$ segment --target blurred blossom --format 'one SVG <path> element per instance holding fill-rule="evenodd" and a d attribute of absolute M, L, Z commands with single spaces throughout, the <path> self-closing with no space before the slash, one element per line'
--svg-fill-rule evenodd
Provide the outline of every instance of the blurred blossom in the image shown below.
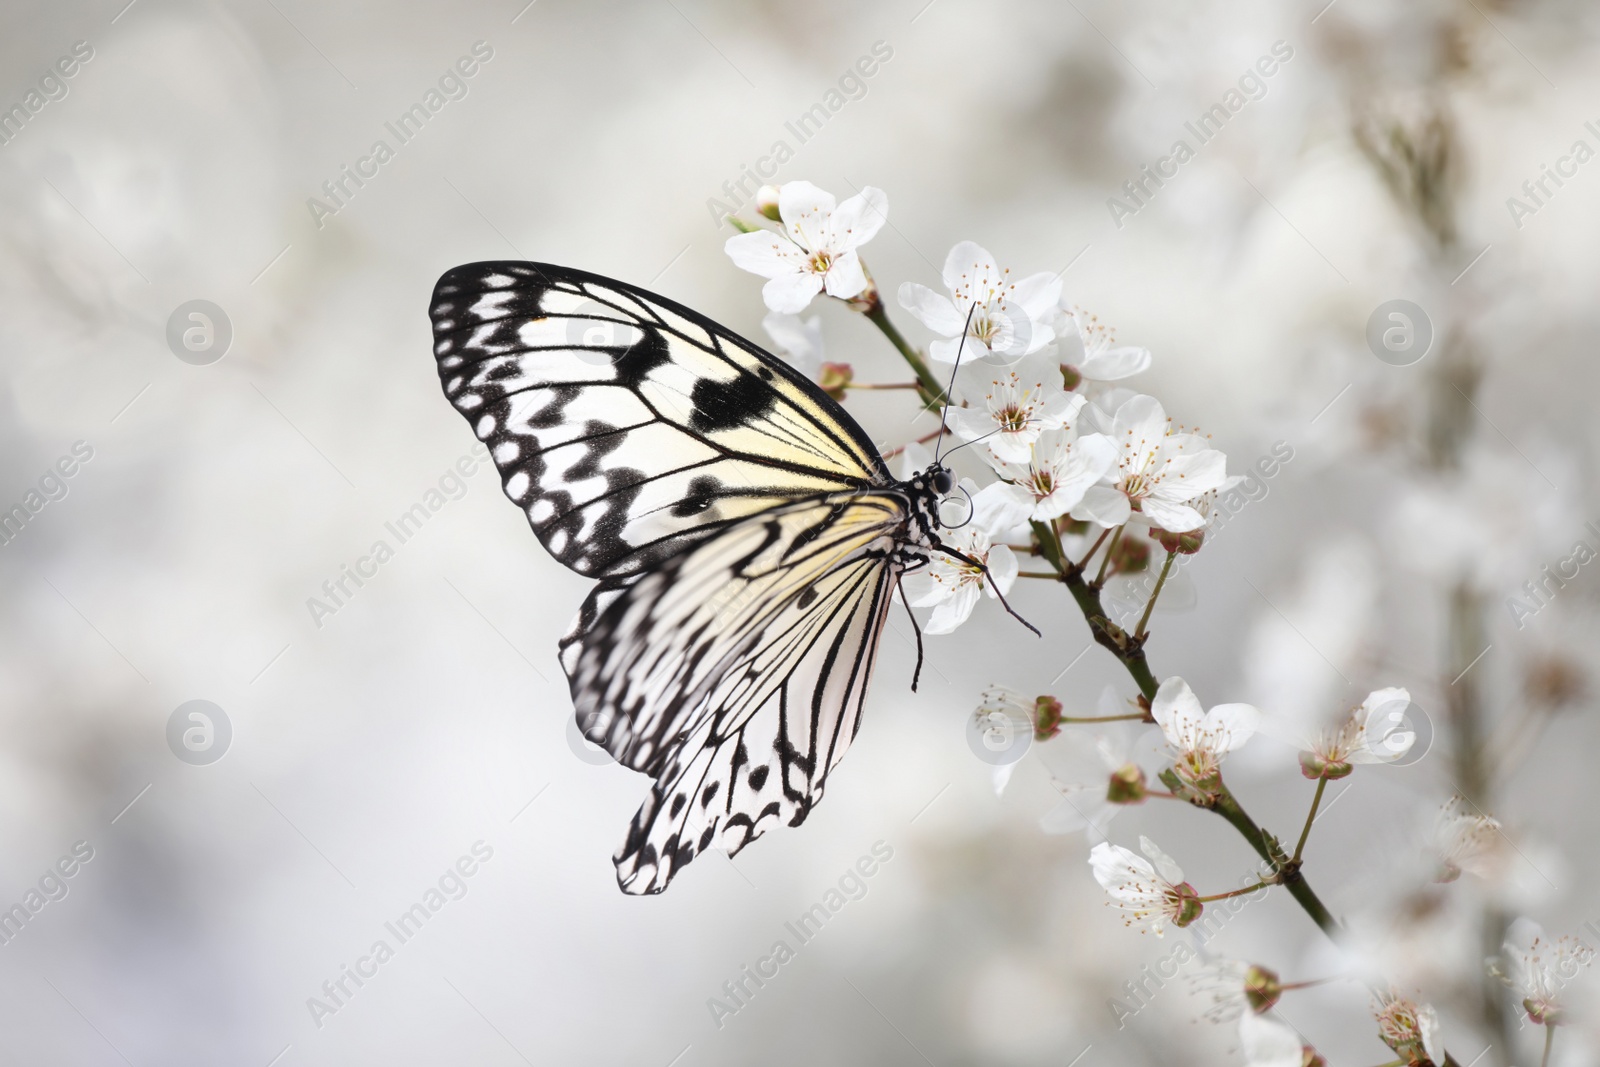
<path fill-rule="evenodd" d="M 1103 842 L 1112 819 L 1127 806 L 1144 800 L 1146 775 L 1134 760 L 1134 749 L 1147 727 L 1132 720 L 1091 724 L 1068 724 L 1058 739 L 1050 746 L 1051 761 L 1062 769 L 1051 777 L 1063 800 L 1039 820 L 1041 829 L 1050 834 L 1068 834 L 1083 830 L 1091 842 Z M 1103 691 L 1095 714 L 1100 717 L 1129 713 L 1129 706 L 1109 685 Z"/>
<path fill-rule="evenodd" d="M 1304 1067 L 1307 1061 L 1305 1048 L 1297 1031 L 1272 1016 L 1244 1012 L 1239 1017 L 1239 1029 L 1240 1045 L 1247 1067 Z"/>
<path fill-rule="evenodd" d="M 1223 958 L 1208 963 L 1191 977 L 1191 984 L 1195 990 L 1210 999 L 1211 1005 L 1204 1014 L 1212 1022 L 1222 1024 L 1234 1021 L 1246 1012 L 1260 1014 L 1270 1011 L 1282 996 L 1283 988 L 1279 976 L 1269 969 L 1237 959 Z"/>
<path fill-rule="evenodd" d="M 1431 857 L 1436 863 L 1436 882 L 1454 882 L 1464 871 L 1482 877 L 1489 877 L 1500 867 L 1503 837 L 1499 822 L 1492 817 L 1474 810 L 1467 811 L 1463 797 L 1454 796 L 1440 809 L 1433 832 Z"/>
<path fill-rule="evenodd" d="M 1339 671 L 1351 672 L 1377 622 L 1378 578 L 1370 549 L 1361 541 L 1347 536 L 1304 547 L 1299 577 L 1287 591 L 1264 590 L 1272 602 L 1262 605 L 1244 640 L 1245 695 L 1265 710 L 1262 733 L 1302 750 L 1324 730 L 1337 725 L 1329 716 L 1342 705 L 1347 686 Z M 1289 769 L 1274 751 L 1263 750 L 1257 764 L 1270 756 L 1274 768 Z"/>
<path fill-rule="evenodd" d="M 763 328 L 792 365 L 807 377 L 815 380 L 818 376 L 824 351 L 820 316 L 813 315 L 804 320 L 799 315 L 771 312 L 762 319 Z"/>
<path fill-rule="evenodd" d="M 1168 924 L 1185 927 L 1200 916 L 1203 908 L 1194 889 L 1184 880 L 1181 868 L 1145 836 L 1139 841 L 1146 859 L 1123 847 L 1101 841 L 1091 850 L 1089 859 L 1095 878 L 1113 899 L 1108 903 L 1125 912 L 1125 925 L 1136 926 L 1162 936 Z"/>
<path fill-rule="evenodd" d="M 1518 998 L 1530 1021 L 1537 1025 L 1555 1025 L 1566 1021 L 1570 998 L 1568 987 L 1588 970 L 1595 956 L 1595 948 L 1571 936 L 1564 936 L 1551 942 L 1537 922 L 1520 917 L 1510 926 L 1499 959 L 1490 961 L 1490 971 L 1502 980 Z"/>
<path fill-rule="evenodd" d="M 1467 448 L 1460 470 L 1416 481 L 1401 498 L 1392 527 L 1395 549 L 1407 567 L 1443 582 L 1465 580 L 1484 593 L 1519 595 L 1524 582 L 1539 580 L 1541 567 L 1570 551 L 1573 540 L 1582 532 L 1583 521 L 1575 495 L 1556 490 L 1519 454 L 1482 445 Z M 1558 485 L 1576 485 L 1578 477 L 1565 457 L 1540 456 L 1539 466 Z"/>
<path fill-rule="evenodd" d="M 1373 1010 L 1381 1039 L 1406 1063 L 1419 1064 L 1427 1060 L 1439 1065 L 1445 1064 L 1444 1045 L 1436 1012 L 1431 1005 L 1417 1003 L 1392 992 L 1376 998 Z"/>
<path fill-rule="evenodd" d="M 888 200 L 882 191 L 870 186 L 841 204 L 830 194 L 803 180 L 784 183 L 778 193 L 778 209 L 782 222 L 782 235 L 763 230 L 735 235 L 725 242 L 725 250 L 736 266 L 770 280 L 763 288 L 764 303 L 775 313 L 795 314 L 803 310 L 819 292 L 841 299 L 856 297 L 868 288 L 868 280 L 856 250 L 872 238 L 886 221 Z"/>
<path fill-rule="evenodd" d="M 1239 703 L 1216 705 L 1207 712 L 1183 678 L 1172 676 L 1163 681 L 1151 703 L 1151 713 L 1174 753 L 1174 769 L 1182 780 L 1202 790 L 1215 788 L 1219 781 L 1221 761 L 1227 753 L 1242 746 L 1253 736 L 1260 718 L 1260 712 L 1251 705 Z"/>
<path fill-rule="evenodd" d="M 989 252 L 973 242 L 963 241 L 954 246 L 947 255 L 942 276 L 949 298 L 915 282 L 903 282 L 898 291 L 900 304 L 940 338 L 929 346 L 929 355 L 938 362 L 955 363 L 964 338 L 974 342 L 964 355 L 1020 357 L 1036 352 L 1055 339 L 1050 321 L 1062 288 L 1059 277 L 1045 271 L 1013 282 L 1009 269 L 1002 270 Z"/>
<path fill-rule="evenodd" d="M 1209 447 L 1207 439 L 1196 434 L 1174 433 L 1162 405 L 1152 397 L 1138 395 L 1119 406 L 1110 422 L 1109 435 L 1119 454 L 1100 485 L 1087 490 L 1081 504 L 1071 512 L 1074 518 L 1090 520 L 1109 528 L 1131 521 L 1135 514 L 1149 523 L 1179 533 L 1203 526 L 1205 518 L 1186 502 L 1222 485 L 1225 478 L 1225 454 Z"/>

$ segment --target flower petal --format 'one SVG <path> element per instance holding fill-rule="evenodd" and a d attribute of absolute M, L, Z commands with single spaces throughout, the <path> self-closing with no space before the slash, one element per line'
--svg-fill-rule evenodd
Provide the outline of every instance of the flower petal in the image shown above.
<path fill-rule="evenodd" d="M 887 220 L 887 195 L 877 187 L 867 186 L 858 194 L 843 201 L 833 213 L 831 223 L 831 246 L 836 254 L 854 250 L 874 237 Z"/>
<path fill-rule="evenodd" d="M 958 303 L 973 301 L 986 302 L 986 297 L 977 294 L 991 286 L 1001 275 L 994 257 L 986 250 L 974 242 L 962 240 L 950 249 L 942 273 L 944 284 Z"/>
<path fill-rule="evenodd" d="M 794 242 L 810 252 L 829 248 L 830 222 L 837 203 L 833 196 L 808 181 L 799 180 L 784 183 L 779 190 L 779 213 L 786 232 Z"/>
<path fill-rule="evenodd" d="M 1274 1018 L 1247 1011 L 1240 1016 L 1239 1025 L 1241 1049 L 1245 1057 L 1247 1067 L 1302 1067 L 1304 1060 L 1303 1045 L 1299 1034 L 1292 1028 Z"/>
<path fill-rule="evenodd" d="M 1151 365 L 1153 357 L 1150 349 L 1139 347 L 1119 347 L 1087 355 L 1076 368 L 1083 377 L 1095 381 L 1117 381 L 1142 372 Z"/>
<path fill-rule="evenodd" d="M 1175 886 L 1184 882 L 1183 872 L 1176 862 L 1159 848 L 1148 837 L 1140 836 L 1141 849 L 1152 862 L 1155 869 L 1165 881 Z"/>
<path fill-rule="evenodd" d="M 771 310 L 781 313 L 796 314 L 805 309 L 811 301 L 823 288 L 823 278 L 819 275 L 808 273 L 791 273 L 772 278 L 764 286 L 762 292 L 764 302 Z"/>
<path fill-rule="evenodd" d="M 1017 281 L 1008 301 L 1020 307 L 1035 321 L 1043 320 L 1047 314 L 1055 309 L 1060 297 L 1062 283 L 1059 276 L 1048 272 L 1040 272 Z"/>
<path fill-rule="evenodd" d="M 1172 676 L 1162 682 L 1151 704 L 1151 714 L 1170 744 L 1181 748 L 1204 721 L 1204 710 L 1199 700 L 1182 677 Z"/>
<path fill-rule="evenodd" d="M 990 595 L 994 597 L 996 586 L 1000 594 L 1009 593 L 1019 573 L 1019 563 L 1013 551 L 1007 545 L 1001 544 L 990 548 L 986 562 L 989 572 L 985 586 Z"/>
<path fill-rule="evenodd" d="M 858 255 L 853 250 L 834 259 L 825 276 L 825 287 L 828 295 L 841 299 L 849 299 L 862 293 L 867 287 L 868 281 Z"/>
<path fill-rule="evenodd" d="M 979 599 L 979 594 L 976 584 L 964 582 L 955 588 L 949 598 L 935 606 L 923 633 L 935 635 L 951 633 L 969 618 Z"/>
<path fill-rule="evenodd" d="M 1127 498 L 1123 493 L 1105 486 L 1092 486 L 1085 493 L 1081 502 L 1070 511 L 1072 517 L 1081 521 L 1092 521 L 1106 528 L 1110 528 L 1122 525 L 1128 521 L 1131 515 L 1131 507 Z"/>
<path fill-rule="evenodd" d="M 766 278 L 773 278 L 805 270 L 805 255 L 793 243 L 769 231 L 762 230 L 734 235 L 725 242 L 725 252 L 737 267 Z"/>
<path fill-rule="evenodd" d="M 961 335 L 965 320 L 948 298 L 923 285 L 911 282 L 901 283 L 897 294 L 899 302 L 905 309 L 932 331 L 944 337 L 951 338 Z"/>
<path fill-rule="evenodd" d="M 1241 703 L 1215 705 L 1206 713 L 1204 727 L 1214 741 L 1215 751 L 1219 754 L 1232 751 L 1243 745 L 1255 734 L 1261 718 L 1261 712 L 1252 705 Z"/>

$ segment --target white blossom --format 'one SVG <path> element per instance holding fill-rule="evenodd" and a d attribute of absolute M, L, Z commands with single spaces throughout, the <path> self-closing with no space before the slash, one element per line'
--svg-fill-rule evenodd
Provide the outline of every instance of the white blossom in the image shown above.
<path fill-rule="evenodd" d="M 1189 784 L 1205 788 L 1220 774 L 1220 762 L 1227 753 L 1243 745 L 1254 733 L 1260 720 L 1260 713 L 1254 706 L 1241 703 L 1220 704 L 1206 711 L 1192 690 L 1181 677 L 1173 676 L 1162 682 L 1151 704 L 1151 713 L 1174 753 L 1176 774 Z"/>
<path fill-rule="evenodd" d="M 948 253 L 942 276 L 949 298 L 917 283 L 904 282 L 897 293 L 903 307 L 941 338 L 929 346 L 930 357 L 941 362 L 956 362 L 964 337 L 972 343 L 967 346 L 966 356 L 999 356 L 1015 359 L 1038 351 L 1055 339 L 1055 334 L 1050 322 L 1062 287 L 1059 278 L 1045 271 L 1013 282 L 1008 271 L 1000 269 L 992 255 L 974 242 L 962 241 Z"/>
<path fill-rule="evenodd" d="M 1501 847 L 1501 825 L 1496 819 L 1475 809 L 1467 810 L 1465 799 L 1458 795 L 1451 798 L 1440 810 L 1433 829 L 1431 844 L 1432 858 L 1436 865 L 1435 880 L 1441 882 L 1455 881 L 1464 872 L 1487 878 L 1498 873 L 1503 858 Z"/>
<path fill-rule="evenodd" d="M 1003 460 L 991 455 L 991 464 L 1003 480 L 994 494 L 1009 504 L 1008 514 L 1019 524 L 1032 520 L 1047 522 L 1066 514 L 1079 503 L 1087 490 L 1099 482 L 1116 458 L 1115 449 L 1103 435 L 1090 434 L 1080 438 L 1074 426 L 1064 425 L 1058 428 L 1044 430 L 1029 448 L 1029 456 L 1025 464 Z"/>
<path fill-rule="evenodd" d="M 1181 868 L 1145 836 L 1139 841 L 1147 859 L 1121 846 L 1102 841 L 1091 850 L 1089 859 L 1095 878 L 1111 897 L 1110 903 L 1125 913 L 1127 926 L 1139 925 L 1161 937 L 1167 925 L 1185 926 L 1199 916 L 1201 909 L 1196 892 L 1184 880 Z"/>
<path fill-rule="evenodd" d="M 1239 959 L 1219 958 L 1209 962 L 1191 975 L 1190 984 L 1199 993 L 1209 997 L 1211 1005 L 1203 1014 L 1213 1023 L 1224 1024 L 1233 1021 L 1246 1012 L 1260 1014 L 1270 1011 L 1282 996 L 1284 990 L 1278 975 L 1269 969 Z"/>
<path fill-rule="evenodd" d="M 1493 970 L 1521 1000 L 1523 1008 L 1532 1022 L 1541 1025 L 1563 1023 L 1566 1006 L 1562 993 L 1593 961 L 1596 949 L 1575 938 L 1566 935 L 1551 943 L 1538 923 L 1524 917 L 1512 923 L 1502 947 L 1502 953 Z"/>
<path fill-rule="evenodd" d="M 1068 834 L 1083 830 L 1091 842 L 1105 841 L 1108 826 L 1120 811 L 1143 798 L 1145 775 L 1134 759 L 1134 749 L 1143 731 L 1141 726 L 1132 720 L 1075 726 L 1062 734 L 1050 747 L 1059 757 L 1064 772 L 1051 780 L 1063 799 L 1039 821 L 1042 831 L 1052 834 Z M 1129 707 L 1110 686 L 1104 688 L 1096 713 L 1100 717 L 1128 713 Z"/>
<path fill-rule="evenodd" d="M 820 291 L 844 300 L 857 296 L 867 289 L 868 280 L 856 250 L 876 234 L 887 218 L 887 195 L 871 186 L 841 203 L 808 181 L 792 181 L 780 186 L 778 202 L 782 233 L 760 230 L 733 236 L 725 243 L 725 250 L 737 267 L 769 279 L 762 292 L 765 303 L 774 312 L 793 314 L 802 311 Z"/>
<path fill-rule="evenodd" d="M 1309 759 L 1303 758 L 1302 763 L 1311 777 L 1311 768 L 1320 768 L 1325 777 L 1335 778 L 1348 774 L 1353 765 L 1389 763 L 1408 755 L 1416 740 L 1416 731 L 1407 728 L 1405 713 L 1412 703 L 1409 691 L 1398 686 L 1372 691 L 1336 728 L 1324 730 L 1305 746 Z"/>
<path fill-rule="evenodd" d="M 1188 502 L 1224 484 L 1226 458 L 1200 435 L 1173 431 L 1162 405 L 1151 396 L 1137 395 L 1121 404 L 1112 416 L 1109 436 L 1119 455 L 1100 485 L 1088 489 L 1080 505 L 1071 511 L 1074 518 L 1090 520 L 1108 528 L 1124 524 L 1137 514 L 1142 520 L 1175 534 L 1197 529 L 1205 523 L 1205 517 Z"/>

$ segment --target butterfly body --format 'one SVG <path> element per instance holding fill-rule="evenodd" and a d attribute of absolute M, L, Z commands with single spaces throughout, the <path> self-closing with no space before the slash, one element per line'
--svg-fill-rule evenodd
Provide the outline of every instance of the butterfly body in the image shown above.
<path fill-rule="evenodd" d="M 611 279 L 544 263 L 492 262 L 458 266 L 439 279 L 430 308 L 443 391 L 490 449 L 506 491 L 556 560 L 598 581 L 559 648 L 581 731 L 621 763 L 656 780 L 615 859 L 621 888 L 630 893 L 660 892 L 679 868 L 710 847 L 735 853 L 774 824 L 803 822 L 856 732 L 882 629 L 900 577 L 941 551 L 939 505 L 954 485 L 950 472 L 938 463 L 904 481 L 893 478 L 872 441 L 838 404 L 781 360 L 683 306 Z"/>

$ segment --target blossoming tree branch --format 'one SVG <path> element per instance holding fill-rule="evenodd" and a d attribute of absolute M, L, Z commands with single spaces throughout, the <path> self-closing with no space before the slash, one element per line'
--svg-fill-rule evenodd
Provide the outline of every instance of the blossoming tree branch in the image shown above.
<path fill-rule="evenodd" d="M 1089 835 L 1091 873 L 1129 925 L 1156 935 L 1197 922 L 1210 902 L 1273 889 L 1285 891 L 1329 937 L 1342 942 L 1346 932 L 1303 874 L 1304 856 L 1328 783 L 1351 776 L 1359 766 L 1400 761 L 1416 741 L 1404 715 L 1411 699 L 1405 688 L 1376 689 L 1357 706 L 1288 732 L 1304 777 L 1314 783 L 1304 821 L 1293 838 L 1281 838 L 1257 823 L 1224 781 L 1223 762 L 1265 727 L 1263 714 L 1246 703 L 1205 706 L 1182 677 L 1161 677 L 1145 655 L 1151 615 L 1179 560 L 1202 550 L 1218 500 L 1244 480 L 1226 474 L 1226 458 L 1207 438 L 1172 422 L 1160 401 L 1121 385 L 1152 365 L 1148 349 L 1122 345 L 1099 319 L 1063 299 L 1060 277 L 1046 272 L 1016 278 L 980 245 L 965 240 L 949 250 L 938 288 L 907 280 L 895 292 L 899 306 L 935 336 L 924 353 L 901 334 L 860 252 L 887 221 L 887 196 L 871 186 L 842 202 L 807 181 L 761 190 L 755 220 L 728 219 L 740 232 L 725 243 L 734 265 L 764 277 L 765 328 L 779 349 L 836 400 L 861 390 L 906 390 L 938 424 L 887 453 L 911 472 L 929 465 L 928 442 L 950 438 L 946 454 L 967 447 L 988 468 L 984 480 L 960 479 L 971 513 L 955 517 L 940 536 L 966 559 L 941 557 L 905 579 L 909 606 L 929 608 L 923 632 L 948 635 L 968 620 L 983 597 L 1002 598 L 1020 578 L 1059 583 L 1079 610 L 1094 640 L 1121 663 L 1137 691 L 1130 700 L 1108 692 L 1095 716 L 1069 716 L 1051 694 L 1028 697 L 1000 685 L 986 691 L 975 714 L 978 729 L 1003 734 L 1027 730 L 1039 742 L 1059 737 L 1085 767 L 1078 780 L 1055 782 L 1064 799 L 1042 822 L 1046 831 Z M 1106 839 L 1114 815 L 1151 799 L 1180 803 L 1223 817 L 1260 857 L 1259 876 L 1251 885 L 1207 894 L 1187 882 L 1179 863 L 1144 836 L 1137 852 Z M 1265 964 L 1225 959 L 1208 965 L 1200 982 L 1214 998 L 1213 1021 L 1237 1024 L 1240 1050 L 1251 1067 L 1310 1067 L 1327 1061 L 1273 1010 L 1285 994 L 1323 981 L 1286 981 Z M 1594 952 L 1567 938 L 1553 945 L 1526 919 L 1515 927 L 1494 969 L 1519 996 L 1530 1023 L 1546 1028 L 1546 1056 L 1564 1017 L 1560 991 Z M 1435 1009 L 1370 969 L 1340 976 L 1370 989 L 1376 1036 L 1390 1051 L 1387 1067 L 1458 1064 L 1445 1049 Z M 910 382 L 858 383 L 851 365 L 824 360 L 820 318 L 800 316 L 819 295 L 840 301 L 873 323 L 910 367 Z M 1440 810 L 1428 850 L 1428 877 L 1445 884 L 1474 869 L 1499 823 L 1453 799 Z M 1108 581 L 1148 570 L 1158 573 L 1130 633 L 1107 608 Z M 1132 754 L 1139 730 L 1158 729 L 1169 762 L 1152 781 Z M 997 769 L 997 788 L 1003 788 L 1010 766 Z"/>

